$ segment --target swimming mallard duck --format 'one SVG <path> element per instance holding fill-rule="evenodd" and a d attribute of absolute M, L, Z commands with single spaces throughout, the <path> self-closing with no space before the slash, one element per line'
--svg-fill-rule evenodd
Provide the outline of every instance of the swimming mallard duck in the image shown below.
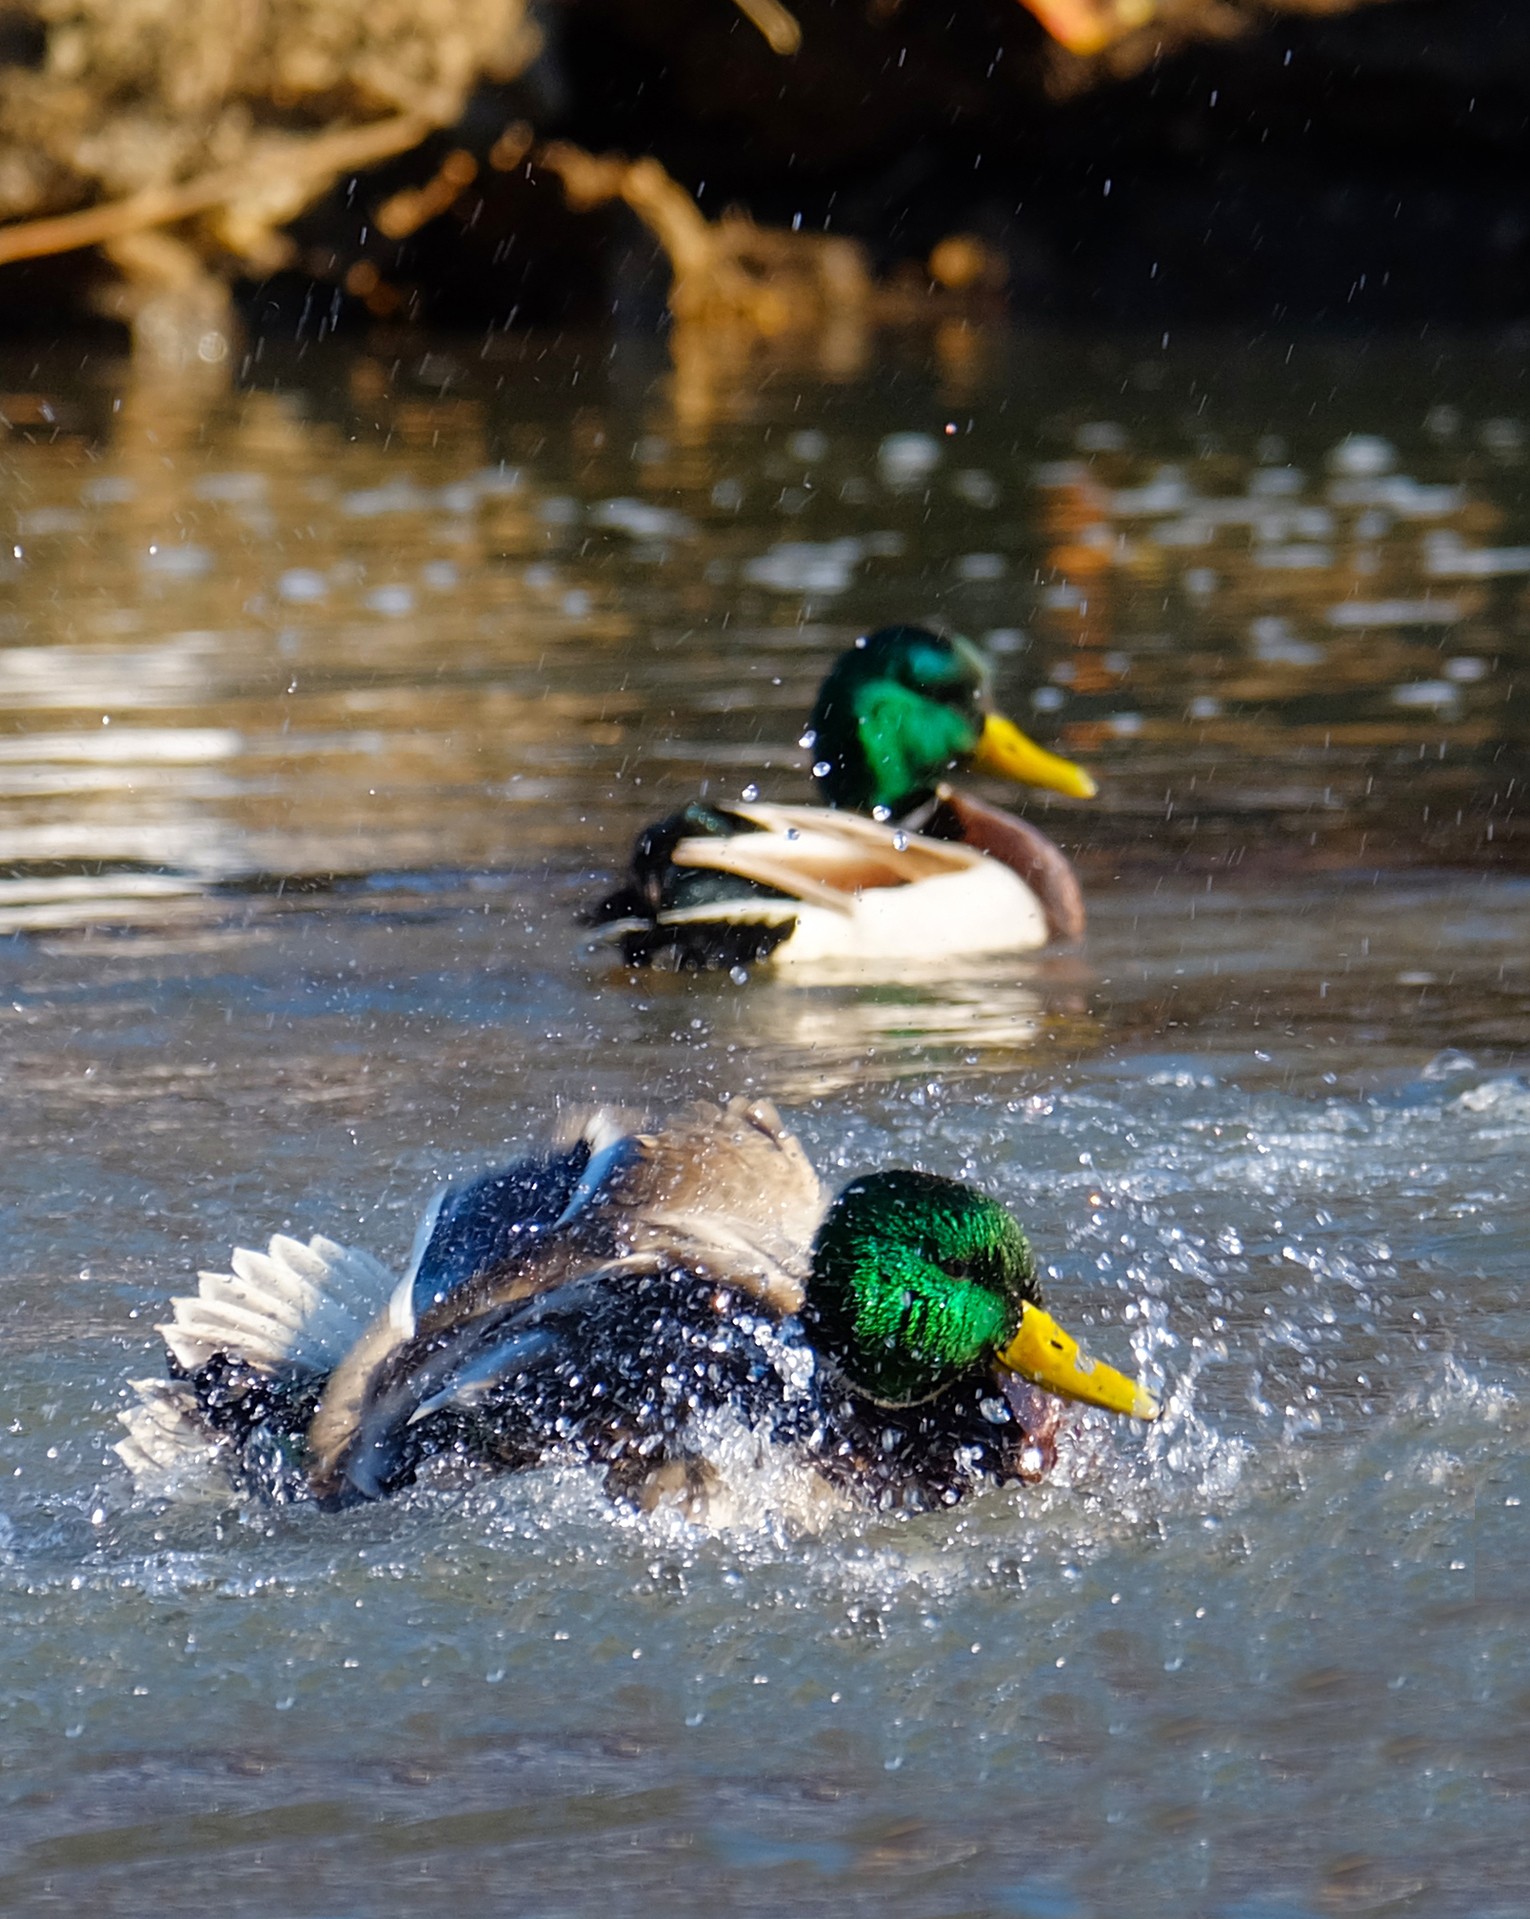
<path fill-rule="evenodd" d="M 865 637 L 836 660 L 820 690 L 805 737 L 822 806 L 695 803 L 644 830 L 636 842 L 629 880 L 586 916 L 633 966 L 660 960 L 686 968 L 825 960 L 933 960 L 1038 947 L 1082 935 L 1085 915 L 1077 881 L 1063 853 L 1035 827 L 950 789 L 943 776 L 962 766 L 1086 799 L 1097 790 L 1085 770 L 1040 748 L 988 704 L 988 664 L 969 642 L 899 625 Z"/>
<path fill-rule="evenodd" d="M 340 1505 L 401 1489 L 433 1458 L 509 1471 L 563 1458 L 604 1465 L 612 1494 L 638 1502 L 705 1483 L 708 1425 L 731 1416 L 860 1501 L 901 1508 L 951 1504 L 978 1485 L 1043 1476 L 1060 1410 L 1048 1394 L 1151 1420 L 1158 1405 L 1142 1387 L 1103 1364 L 1090 1364 L 1042 1308 L 1035 1260 L 1010 1213 L 971 1187 L 921 1171 L 880 1171 L 853 1179 L 831 1203 L 801 1147 L 770 1103 L 734 1100 L 724 1108 L 700 1105 L 652 1131 L 630 1131 L 605 1110 L 547 1152 L 444 1189 L 424 1216 L 407 1274 L 396 1282 L 373 1259 L 324 1239 L 273 1238 L 268 1253 L 235 1252 L 230 1274 L 202 1274 L 199 1293 L 173 1301 L 168 1380 L 140 1380 L 118 1451 L 146 1485 L 213 1451 L 240 1488 Z"/>

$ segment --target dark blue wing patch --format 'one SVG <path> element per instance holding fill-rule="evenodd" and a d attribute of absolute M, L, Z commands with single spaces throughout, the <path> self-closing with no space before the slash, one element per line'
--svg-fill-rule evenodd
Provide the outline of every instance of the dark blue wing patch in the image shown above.
<path fill-rule="evenodd" d="M 414 1265 L 410 1299 L 416 1317 L 474 1278 L 505 1261 L 525 1234 L 553 1225 L 566 1208 L 591 1158 L 590 1144 L 582 1138 L 562 1152 L 525 1158 L 449 1186 L 439 1194 L 423 1222 Z"/>

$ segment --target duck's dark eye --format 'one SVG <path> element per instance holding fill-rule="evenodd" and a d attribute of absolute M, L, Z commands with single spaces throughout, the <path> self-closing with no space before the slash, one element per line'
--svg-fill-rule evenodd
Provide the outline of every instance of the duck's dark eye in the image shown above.
<path fill-rule="evenodd" d="M 980 1252 L 972 1255 L 955 1258 L 934 1258 L 933 1262 L 952 1280 L 969 1281 L 992 1288 L 1000 1278 L 994 1259 Z"/>

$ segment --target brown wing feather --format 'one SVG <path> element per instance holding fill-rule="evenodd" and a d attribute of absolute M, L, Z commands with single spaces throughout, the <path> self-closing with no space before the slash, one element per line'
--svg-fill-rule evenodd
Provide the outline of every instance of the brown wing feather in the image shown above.
<path fill-rule="evenodd" d="M 840 912 L 853 911 L 852 895 L 866 890 L 899 887 L 970 868 L 980 855 L 959 842 L 932 839 L 850 815 L 809 808 L 742 805 L 732 809 L 762 830 L 725 839 L 699 837 L 680 841 L 671 855 L 677 864 L 723 871 L 770 886 L 792 897 Z"/>
<path fill-rule="evenodd" d="M 689 839 L 678 842 L 671 855 L 674 864 L 721 871 L 777 889 L 792 898 L 843 913 L 853 910 L 846 892 L 828 883 L 820 872 L 807 872 L 800 858 L 793 858 L 788 849 L 769 842 L 755 846 L 751 837 L 731 840 Z M 729 903 L 720 901 L 716 910 L 719 916 L 726 916 Z"/>
<path fill-rule="evenodd" d="M 722 1278 L 747 1287 L 776 1312 L 794 1312 L 800 1305 L 814 1237 L 826 1206 L 825 1190 L 801 1147 L 771 1102 L 733 1099 L 724 1109 L 702 1102 L 655 1133 L 636 1135 L 637 1153 L 619 1165 L 592 1207 L 592 1220 L 609 1221 L 616 1251 L 625 1254 L 673 1252 L 681 1264 L 703 1261 Z"/>

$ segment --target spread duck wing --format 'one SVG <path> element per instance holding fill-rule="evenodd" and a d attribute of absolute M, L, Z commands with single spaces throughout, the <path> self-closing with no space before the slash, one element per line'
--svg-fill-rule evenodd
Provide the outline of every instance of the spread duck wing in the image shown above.
<path fill-rule="evenodd" d="M 309 1430 L 310 1479 L 319 1497 L 376 1496 L 396 1480 L 408 1432 L 434 1415 L 475 1409 L 493 1396 L 503 1400 L 539 1370 L 565 1364 L 582 1343 L 625 1350 L 628 1332 L 668 1281 L 714 1282 L 709 1309 L 722 1314 L 738 1293 L 773 1320 L 797 1310 L 826 1194 L 800 1145 L 768 1102 L 735 1100 L 723 1108 L 701 1104 L 656 1131 L 618 1134 L 593 1152 L 562 1213 L 547 1231 L 523 1236 L 498 1268 L 478 1274 L 421 1313 L 407 1335 L 384 1314 L 330 1380 Z M 655 1347 L 653 1391 L 658 1392 L 663 1341 Z"/>

